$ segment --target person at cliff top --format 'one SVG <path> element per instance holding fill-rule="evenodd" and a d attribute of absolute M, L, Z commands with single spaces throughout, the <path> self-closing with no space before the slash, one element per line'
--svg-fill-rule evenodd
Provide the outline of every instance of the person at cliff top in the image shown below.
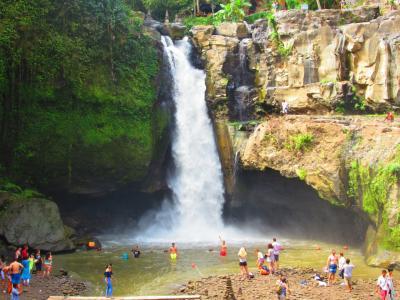
<path fill-rule="evenodd" d="M 38 274 L 39 276 L 42 271 L 42 267 L 43 261 L 42 259 L 40 250 L 37 250 L 35 256 L 35 269 L 37 274 Z"/>
<path fill-rule="evenodd" d="M 9 267 L 9 270 L 11 277 L 12 284 L 16 284 L 18 285 L 20 284 L 21 276 L 21 271 L 22 271 L 24 267 L 21 263 L 20 264 L 16 258 L 14 261 L 14 262 L 11 263 Z"/>
<path fill-rule="evenodd" d="M 388 280 L 387 276 L 387 272 L 386 270 L 382 270 L 382 272 L 377 281 L 376 288 L 376 292 L 380 297 L 381 300 L 385 300 L 389 293 L 389 289 L 390 289 Z"/>
<path fill-rule="evenodd" d="M 139 257 L 141 253 L 140 249 L 139 251 L 139 247 L 137 244 L 131 251 L 134 257 L 135 258 L 139 258 Z"/>
<path fill-rule="evenodd" d="M 338 263 L 338 258 L 335 250 L 332 250 L 332 253 L 328 256 L 326 267 L 327 267 L 329 272 L 328 279 L 328 285 L 335 283 L 336 279 L 336 275 Z"/>
<path fill-rule="evenodd" d="M 285 100 L 282 102 L 282 113 L 284 114 L 288 114 L 289 106 L 288 102 Z"/>
<path fill-rule="evenodd" d="M 346 263 L 346 258 L 345 258 L 343 253 L 341 253 L 343 252 L 339 253 L 339 258 L 338 265 L 339 275 L 343 280 L 344 278 L 344 266 Z"/>
<path fill-rule="evenodd" d="M 393 273 L 393 268 L 388 268 L 388 275 L 387 275 L 389 291 L 388 293 L 389 295 L 389 299 L 391 300 L 395 300 L 396 293 L 395 292 L 394 286 Z"/>
<path fill-rule="evenodd" d="M 244 278 L 248 278 L 249 276 L 249 272 L 247 264 L 247 253 L 244 247 L 241 247 L 238 253 L 239 260 L 239 264 L 242 277 Z"/>
<path fill-rule="evenodd" d="M 278 270 L 279 266 L 279 258 L 280 252 L 282 249 L 282 247 L 279 242 L 278 243 L 276 238 L 273 238 L 273 242 L 272 242 L 274 258 L 275 266 L 275 271 Z"/>
<path fill-rule="evenodd" d="M 394 113 L 390 111 L 391 112 L 388 112 L 386 116 L 384 121 L 386 121 L 393 122 L 394 120 Z"/>
<path fill-rule="evenodd" d="M 223 239 L 220 237 L 219 238 L 221 242 L 220 249 L 220 256 L 223 257 L 227 256 L 227 246 L 225 240 L 221 240 Z"/>
<path fill-rule="evenodd" d="M 22 260 L 25 260 L 29 258 L 28 250 L 28 246 L 25 244 L 23 247 L 22 251 L 21 252 L 21 256 Z"/>
<path fill-rule="evenodd" d="M 267 256 L 267 258 L 266 260 L 269 264 L 270 269 L 271 273 L 274 273 L 276 271 L 275 266 L 275 261 L 274 248 L 272 244 L 273 243 L 269 243 L 267 248 L 268 248 L 266 256 Z"/>
<path fill-rule="evenodd" d="M 350 263 L 350 259 L 346 259 L 346 261 L 343 267 L 343 275 L 344 281 L 350 293 L 352 290 L 352 272 L 355 266 L 354 265 Z"/>
<path fill-rule="evenodd" d="M 43 277 L 50 276 L 50 274 L 52 270 L 52 265 L 53 261 L 52 260 L 52 256 L 51 252 L 48 252 L 45 257 L 44 262 L 44 270 Z"/>
<path fill-rule="evenodd" d="M 111 278 L 113 274 L 112 269 L 112 264 L 108 264 L 104 273 L 104 278 L 106 285 L 106 297 L 111 297 L 113 292 L 112 282 L 112 278 Z"/>
<path fill-rule="evenodd" d="M 176 259 L 178 254 L 178 250 L 175 244 L 176 243 L 172 243 L 170 248 L 169 249 L 170 257 L 173 261 L 174 260 Z"/>
<path fill-rule="evenodd" d="M 22 280 L 22 284 L 25 286 L 29 286 L 30 281 L 31 277 L 30 270 L 30 261 L 27 259 L 23 259 L 25 260 L 22 260 L 23 269 L 21 277 Z"/>

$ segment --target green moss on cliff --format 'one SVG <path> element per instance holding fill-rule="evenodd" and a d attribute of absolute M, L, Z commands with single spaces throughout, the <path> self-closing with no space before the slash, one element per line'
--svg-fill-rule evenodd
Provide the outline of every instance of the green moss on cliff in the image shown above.
<path fill-rule="evenodd" d="M 348 175 L 349 183 L 348 195 L 354 198 L 359 202 L 361 207 L 371 218 L 377 226 L 383 228 L 387 234 L 383 237 L 383 243 L 386 248 L 400 250 L 400 217 L 398 213 L 389 217 L 392 201 L 398 201 L 398 199 L 392 199 L 391 191 L 399 181 L 400 169 L 400 148 L 391 162 L 372 167 L 363 165 L 356 161 L 352 161 Z M 396 192 L 394 197 L 398 198 Z"/>

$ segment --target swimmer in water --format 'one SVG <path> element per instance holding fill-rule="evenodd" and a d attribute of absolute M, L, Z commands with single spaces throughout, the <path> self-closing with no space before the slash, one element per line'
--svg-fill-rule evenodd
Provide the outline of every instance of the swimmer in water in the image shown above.
<path fill-rule="evenodd" d="M 173 260 L 177 259 L 178 251 L 176 246 L 175 243 L 172 243 L 170 249 L 169 247 L 170 258 Z"/>

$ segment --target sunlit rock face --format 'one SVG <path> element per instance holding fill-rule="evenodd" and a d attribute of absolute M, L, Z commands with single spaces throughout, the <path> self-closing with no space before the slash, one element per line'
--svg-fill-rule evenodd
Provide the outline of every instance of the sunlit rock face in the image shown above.
<path fill-rule="evenodd" d="M 356 97 L 365 103 L 370 112 L 379 112 L 396 106 L 400 100 L 399 83 L 400 73 L 399 60 L 400 40 L 397 29 L 400 25 L 400 12 L 396 11 L 384 16 L 380 16 L 377 6 L 352 10 L 328 10 L 307 12 L 301 11 L 282 11 L 275 14 L 276 30 L 282 42 L 280 47 L 272 38 L 274 30 L 267 20 L 258 20 L 253 25 L 224 23 L 215 28 L 211 26 L 199 26 L 192 29 L 193 39 L 204 61 L 207 75 L 207 99 L 214 115 L 221 120 L 227 118 L 237 120 L 237 114 L 232 113 L 239 101 L 229 94 L 232 89 L 240 88 L 240 72 L 236 72 L 237 66 L 243 62 L 248 73 L 247 79 L 252 78 L 246 85 L 253 95 L 250 100 L 245 98 L 253 119 L 262 116 L 271 111 L 278 111 L 283 100 L 288 102 L 293 113 L 313 113 L 317 114 L 331 112 L 341 106 L 351 105 Z M 244 56 L 241 46 L 246 39 Z"/>

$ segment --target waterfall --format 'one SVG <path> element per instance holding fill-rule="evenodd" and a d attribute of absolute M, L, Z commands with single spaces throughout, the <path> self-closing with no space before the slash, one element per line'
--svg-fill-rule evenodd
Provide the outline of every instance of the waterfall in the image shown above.
<path fill-rule="evenodd" d="M 145 230 L 146 239 L 177 241 L 206 241 L 217 240 L 223 227 L 222 214 L 224 199 L 223 175 L 214 137 L 213 127 L 207 111 L 205 100 L 205 73 L 201 70 L 194 68 L 191 64 L 190 59 L 191 45 L 187 38 L 179 41 L 174 44 L 169 37 L 163 36 L 162 41 L 165 53 L 168 58 L 173 79 L 175 111 L 174 126 L 172 137 L 172 153 L 174 164 L 174 168 L 168 176 L 167 181 L 169 186 L 173 193 L 172 198 L 165 202 L 161 210 L 154 215 L 146 218 L 154 223 Z"/>

